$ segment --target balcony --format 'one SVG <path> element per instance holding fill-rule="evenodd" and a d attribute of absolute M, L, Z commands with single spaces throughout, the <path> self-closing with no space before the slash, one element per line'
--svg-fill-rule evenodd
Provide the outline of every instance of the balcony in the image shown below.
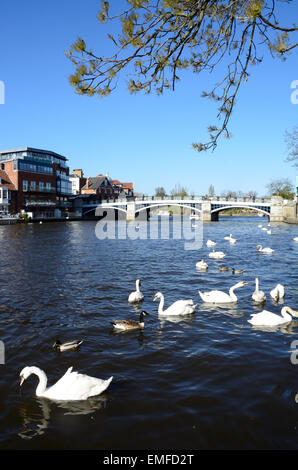
<path fill-rule="evenodd" d="M 37 192 L 46 193 L 56 193 L 56 188 L 54 187 L 49 188 L 45 187 L 41 188 L 34 187 L 36 188 L 30 187 L 26 189 L 23 189 L 23 192 L 30 192 L 39 193 Z"/>
<path fill-rule="evenodd" d="M 31 206 L 38 207 L 36 206 L 49 207 L 54 207 L 56 206 L 56 202 L 52 201 L 39 201 L 33 200 L 31 201 L 25 201 L 24 205 L 27 207 Z"/>

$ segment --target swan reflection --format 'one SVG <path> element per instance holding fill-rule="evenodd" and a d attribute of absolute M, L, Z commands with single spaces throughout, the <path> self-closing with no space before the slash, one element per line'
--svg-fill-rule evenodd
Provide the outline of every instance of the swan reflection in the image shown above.
<path fill-rule="evenodd" d="M 46 398 L 36 397 L 34 402 L 37 406 L 32 406 L 32 401 L 26 405 L 23 405 L 18 409 L 22 420 L 22 430 L 17 434 L 20 438 L 28 440 L 43 435 L 50 424 L 51 413 L 54 414 L 59 409 L 64 410 L 63 415 L 87 415 L 106 407 L 108 399 L 103 393 L 102 395 L 85 400 L 73 401 L 64 401 L 50 400 Z"/>
<path fill-rule="evenodd" d="M 244 316 L 244 312 L 243 311 L 239 311 L 239 309 L 236 302 L 227 304 L 221 303 L 223 304 L 217 303 L 218 304 L 204 302 L 196 308 L 202 312 L 206 312 L 214 314 L 214 313 L 221 314 L 227 314 L 233 317 L 240 317 Z"/>

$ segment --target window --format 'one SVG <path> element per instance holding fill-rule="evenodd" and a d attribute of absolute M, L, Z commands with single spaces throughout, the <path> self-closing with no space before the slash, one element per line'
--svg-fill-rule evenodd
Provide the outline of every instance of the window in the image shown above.
<path fill-rule="evenodd" d="M 39 182 L 39 187 L 40 191 L 43 191 L 44 189 L 44 182 Z"/>
<path fill-rule="evenodd" d="M 31 181 L 30 184 L 30 188 L 31 190 L 35 190 L 36 188 L 36 181 Z"/>
<path fill-rule="evenodd" d="M 50 182 L 46 182 L 46 188 L 47 190 L 51 190 L 51 183 Z"/>
<path fill-rule="evenodd" d="M 27 180 L 23 180 L 22 184 L 23 190 L 23 191 L 27 191 L 28 189 L 28 181 Z"/>

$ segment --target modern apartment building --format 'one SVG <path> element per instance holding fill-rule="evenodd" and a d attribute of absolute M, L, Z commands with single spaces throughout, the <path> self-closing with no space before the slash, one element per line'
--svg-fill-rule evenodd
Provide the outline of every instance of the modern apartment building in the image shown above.
<path fill-rule="evenodd" d="M 0 151 L 0 170 L 6 174 L 14 186 L 17 193 L 16 212 L 25 213 L 29 213 L 33 218 L 38 217 L 58 217 L 66 213 L 71 204 L 68 199 L 72 192 L 71 185 L 69 178 L 69 169 L 67 165 L 67 158 L 51 151 L 27 147 L 9 150 Z"/>

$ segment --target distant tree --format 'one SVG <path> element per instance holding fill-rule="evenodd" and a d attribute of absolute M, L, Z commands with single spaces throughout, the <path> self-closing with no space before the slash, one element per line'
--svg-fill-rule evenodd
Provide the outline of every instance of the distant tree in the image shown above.
<path fill-rule="evenodd" d="M 247 192 L 246 195 L 252 198 L 258 197 L 257 196 L 257 191 L 251 190 Z"/>
<path fill-rule="evenodd" d="M 294 162 L 292 166 L 298 167 L 298 126 L 295 126 L 291 132 L 286 131 L 285 136 L 285 140 L 287 144 L 288 151 L 288 155 L 286 159 L 287 162 Z"/>
<path fill-rule="evenodd" d="M 171 191 L 171 195 L 174 196 L 179 197 L 183 197 L 188 195 L 187 189 L 179 184 L 176 184 L 174 188 Z"/>
<path fill-rule="evenodd" d="M 155 196 L 160 197 L 164 197 L 166 196 L 166 192 L 164 188 L 162 187 L 158 187 L 156 188 L 155 189 Z"/>
<path fill-rule="evenodd" d="M 209 187 L 208 191 L 208 195 L 211 197 L 213 197 L 215 194 L 215 190 L 213 185 L 211 184 Z"/>
<path fill-rule="evenodd" d="M 268 190 L 270 196 L 280 196 L 285 199 L 293 199 L 295 195 L 294 188 L 294 186 L 288 178 L 280 178 L 282 179 L 277 179 L 272 181 L 267 185 L 266 186 Z"/>
<path fill-rule="evenodd" d="M 214 149 L 220 136 L 230 137 L 228 125 L 240 88 L 249 79 L 251 66 L 262 62 L 266 45 L 271 55 L 283 57 L 298 46 L 295 36 L 298 28 L 293 22 L 294 18 L 289 18 L 288 25 L 281 21 L 278 2 L 270 0 L 126 0 L 126 6 L 120 12 L 118 5 L 124 2 L 102 0 L 97 19 L 102 23 L 117 19 L 119 25 L 113 28 L 115 36 L 108 34 L 114 49 L 109 57 L 104 57 L 99 44 L 99 54 L 95 53 L 93 48 L 88 48 L 84 39 L 79 37 L 66 54 L 73 63 L 76 71 L 70 76 L 70 82 L 78 94 L 107 96 L 116 88 L 120 74 L 124 72 L 129 75 L 128 88 L 131 93 L 143 92 L 148 93 L 154 90 L 161 95 L 166 88 L 174 90 L 181 71 L 189 68 L 193 73 L 216 72 L 216 81 L 207 92 L 203 91 L 202 96 L 213 100 L 218 106 L 218 111 L 216 125 L 210 125 L 208 129 L 210 140 L 205 143 L 194 143 L 192 147 L 198 151 Z M 114 13 L 110 14 L 110 3 Z"/>

